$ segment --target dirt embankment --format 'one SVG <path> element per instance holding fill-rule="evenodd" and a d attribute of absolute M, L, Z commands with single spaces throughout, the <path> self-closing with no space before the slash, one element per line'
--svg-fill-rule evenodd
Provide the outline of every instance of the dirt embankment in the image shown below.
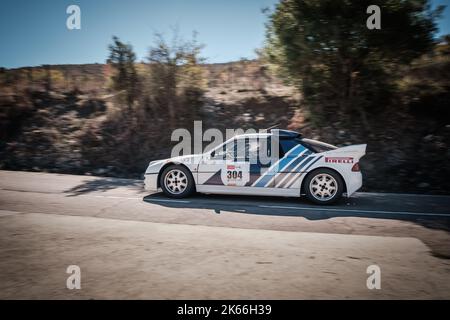
<path fill-rule="evenodd" d="M 1 87 L 0 92 L 0 167 L 4 169 L 43 171 L 139 178 L 149 160 L 170 156 L 170 131 L 167 126 L 167 115 L 160 111 L 156 112 L 146 105 L 131 111 L 136 113 L 133 118 L 128 117 L 130 111 L 118 105 L 115 99 L 116 93 L 109 90 L 110 69 L 107 65 L 94 64 L 90 65 L 70 65 L 0 70 Z M 255 61 L 241 61 L 223 64 L 208 64 L 202 66 L 205 83 L 202 106 L 196 112 L 196 120 L 203 120 L 203 129 L 216 128 L 223 130 L 227 128 L 262 129 L 278 124 L 282 128 L 301 130 L 306 136 L 339 145 L 368 143 L 367 155 L 363 159 L 362 164 L 365 181 L 364 189 L 370 191 L 410 192 L 448 194 L 446 178 L 450 176 L 448 161 L 450 157 L 450 124 L 448 112 L 449 91 L 428 97 L 421 97 L 412 104 L 406 104 L 399 100 L 398 108 L 372 115 L 370 132 L 362 126 L 357 116 L 351 115 L 340 121 L 325 122 L 315 126 L 310 119 L 311 110 L 306 111 L 302 104 L 301 95 L 293 88 L 285 85 L 268 71 L 268 67 Z M 445 73 L 450 74 L 450 64 L 446 63 L 433 72 L 430 68 L 417 68 L 411 75 L 419 78 L 440 76 L 445 80 Z"/>

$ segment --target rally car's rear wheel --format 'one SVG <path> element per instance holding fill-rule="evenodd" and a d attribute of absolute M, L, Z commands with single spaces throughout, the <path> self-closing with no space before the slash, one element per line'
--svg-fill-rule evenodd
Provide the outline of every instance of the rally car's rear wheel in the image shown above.
<path fill-rule="evenodd" d="M 333 171 L 325 168 L 320 168 L 308 174 L 308 175 L 305 179 L 304 190 L 308 199 L 315 203 L 320 204 L 330 204 L 335 202 L 339 200 L 342 196 L 344 188 L 344 183 L 340 175 Z"/>
<path fill-rule="evenodd" d="M 160 177 L 160 185 L 163 191 L 167 196 L 175 198 L 181 198 L 189 196 L 194 191 L 195 187 L 193 178 L 191 172 L 185 167 L 181 165 L 171 165 L 164 170 Z"/>

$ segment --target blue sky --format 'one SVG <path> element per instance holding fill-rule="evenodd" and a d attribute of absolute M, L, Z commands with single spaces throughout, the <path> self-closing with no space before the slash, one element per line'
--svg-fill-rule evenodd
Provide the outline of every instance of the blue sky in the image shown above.
<path fill-rule="evenodd" d="M 226 62 L 243 58 L 255 58 L 254 50 L 263 45 L 265 28 L 265 16 L 260 12 L 263 7 L 273 7 L 277 0 L 109 0 L 2 0 L 0 4 L 0 66 L 9 68 L 47 64 L 62 64 L 103 63 L 108 55 L 107 47 L 111 40 L 112 35 L 116 35 L 124 41 L 132 44 L 139 59 L 145 59 L 155 31 L 170 34 L 170 29 L 177 25 L 182 36 L 189 38 L 193 30 L 198 31 L 198 40 L 206 45 L 203 54 L 210 62 Z M 66 25 L 66 8 L 71 4 L 78 4 L 81 9 L 81 30 L 67 30 Z M 440 24 L 440 33 L 450 33 L 450 0 L 432 0 L 433 5 L 442 4 L 448 5 Z"/>

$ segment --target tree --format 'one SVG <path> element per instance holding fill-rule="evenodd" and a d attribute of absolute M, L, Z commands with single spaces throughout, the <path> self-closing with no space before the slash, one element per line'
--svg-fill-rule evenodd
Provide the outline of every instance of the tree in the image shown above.
<path fill-rule="evenodd" d="M 271 62 L 275 64 L 283 77 L 297 85 L 302 91 L 307 105 L 322 114 L 333 111 L 342 114 L 350 114 L 355 110 L 359 113 L 363 122 L 367 125 L 367 111 L 378 107 L 388 95 L 393 84 L 394 74 L 401 66 L 409 63 L 415 58 L 430 50 L 434 43 L 433 35 L 437 29 L 435 21 L 442 11 L 442 7 L 432 10 L 427 0 L 404 1 L 392 0 L 281 0 L 273 13 L 269 14 L 267 26 L 267 43 L 265 54 Z M 366 12 L 369 5 L 378 5 L 381 9 L 381 29 L 369 30 L 366 25 L 366 21 L 369 16 Z"/>
<path fill-rule="evenodd" d="M 150 78 L 151 92 L 156 103 L 169 112 L 169 126 L 171 130 L 175 129 L 177 117 L 181 115 L 193 115 L 201 100 L 202 94 L 203 73 L 199 65 L 203 60 L 200 55 L 203 46 L 196 41 L 196 34 L 194 33 L 192 40 L 186 41 L 180 38 L 176 29 L 170 44 L 162 34 L 155 34 L 155 39 L 154 44 L 150 49 L 148 59 L 150 63 Z"/>
<path fill-rule="evenodd" d="M 139 93 L 139 80 L 135 65 L 136 56 L 131 45 L 122 43 L 117 36 L 113 36 L 113 43 L 109 47 L 110 54 L 108 61 L 113 67 L 115 71 L 112 77 L 113 85 L 113 89 L 124 93 L 125 98 L 125 102 L 130 111 Z"/>
<path fill-rule="evenodd" d="M 43 67 L 45 71 L 45 77 L 44 86 L 47 93 L 49 93 L 52 89 L 52 81 L 51 66 L 49 65 L 43 65 Z"/>

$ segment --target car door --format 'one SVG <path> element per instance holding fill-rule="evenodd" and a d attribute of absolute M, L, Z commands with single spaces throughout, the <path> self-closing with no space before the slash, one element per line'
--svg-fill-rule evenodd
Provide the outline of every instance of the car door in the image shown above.
<path fill-rule="evenodd" d="M 208 187 L 211 192 L 218 191 L 226 191 L 231 188 L 244 187 L 248 182 L 250 178 L 250 164 L 248 160 L 248 140 L 244 137 L 240 137 L 228 141 L 203 157 L 198 168 L 198 185 L 203 192 L 208 192 Z"/>
<path fill-rule="evenodd" d="M 260 186 L 259 181 L 261 181 L 261 177 L 267 173 L 270 168 L 277 159 L 272 158 L 273 154 L 272 153 L 271 136 L 261 136 L 249 140 L 248 145 L 248 157 L 250 161 L 249 167 L 250 173 L 250 178 L 247 186 L 255 188 Z"/>

